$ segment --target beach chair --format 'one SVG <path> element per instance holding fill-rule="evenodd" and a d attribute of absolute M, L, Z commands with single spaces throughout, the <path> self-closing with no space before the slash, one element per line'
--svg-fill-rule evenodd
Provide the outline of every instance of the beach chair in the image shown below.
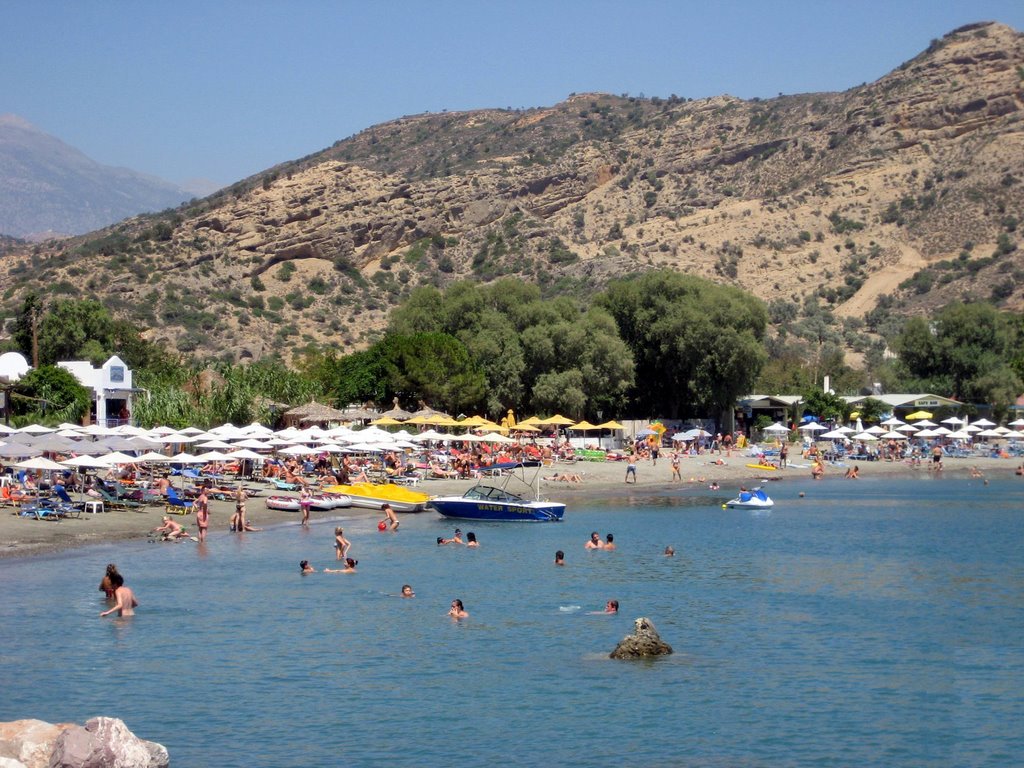
<path fill-rule="evenodd" d="M 172 486 L 167 488 L 167 496 L 165 502 L 165 509 L 168 514 L 188 515 L 192 510 L 194 502 L 180 497 Z"/>
<path fill-rule="evenodd" d="M 54 494 L 60 502 L 59 507 L 66 511 L 66 516 L 80 518 L 85 506 L 84 502 L 75 502 L 69 495 L 63 486 L 58 485 L 54 489 Z"/>
<path fill-rule="evenodd" d="M 53 521 L 59 522 L 68 515 L 68 511 L 61 506 L 57 506 L 48 499 L 43 499 L 23 505 L 18 513 L 19 517 L 28 517 L 33 519 Z"/>
<path fill-rule="evenodd" d="M 134 509 L 139 510 L 144 506 L 142 503 L 126 499 L 119 498 L 101 486 L 98 485 L 94 487 L 99 494 L 102 501 L 109 507 L 115 509 Z"/>

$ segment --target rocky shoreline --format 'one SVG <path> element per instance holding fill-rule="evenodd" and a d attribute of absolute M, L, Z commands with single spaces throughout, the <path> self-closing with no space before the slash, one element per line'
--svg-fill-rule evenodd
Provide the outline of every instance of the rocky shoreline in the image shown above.
<path fill-rule="evenodd" d="M 55 724 L 33 719 L 20 720 L 0 723 L 0 768 L 165 768 L 170 765 L 169 752 L 160 744 L 140 739 L 120 719 L 100 716 L 90 719 L 83 725 L 72 723 Z"/>

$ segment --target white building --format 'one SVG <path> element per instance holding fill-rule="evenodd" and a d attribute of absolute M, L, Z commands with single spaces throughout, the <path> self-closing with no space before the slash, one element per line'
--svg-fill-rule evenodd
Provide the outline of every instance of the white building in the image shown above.
<path fill-rule="evenodd" d="M 57 365 L 73 374 L 84 387 L 92 393 L 93 401 L 92 419 L 97 425 L 110 427 L 131 422 L 131 416 L 133 387 L 132 372 L 117 355 L 110 357 L 100 368 L 95 368 L 87 361 L 59 362 Z"/>

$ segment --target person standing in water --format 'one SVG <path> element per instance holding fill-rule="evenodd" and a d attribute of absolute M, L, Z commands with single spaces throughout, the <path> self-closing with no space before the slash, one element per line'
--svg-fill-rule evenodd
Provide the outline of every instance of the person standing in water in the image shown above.
<path fill-rule="evenodd" d="M 448 615 L 456 619 L 462 619 L 468 617 L 468 613 L 465 609 L 461 599 L 454 599 L 452 602 Z"/>
<path fill-rule="evenodd" d="M 391 531 L 397 531 L 399 525 L 399 521 L 395 512 L 389 503 L 385 503 L 382 508 L 382 511 L 389 526 Z"/>
<path fill-rule="evenodd" d="M 302 527 L 308 527 L 309 523 L 310 511 L 312 503 L 312 496 L 308 488 L 304 484 L 300 490 L 299 502 L 302 515 L 301 524 Z"/>
<path fill-rule="evenodd" d="M 198 531 L 198 539 L 200 543 L 205 542 L 209 523 L 209 502 L 206 489 L 204 486 L 195 501 L 194 505 L 196 520 Z"/>
<path fill-rule="evenodd" d="M 134 608 L 138 606 L 138 602 L 136 599 L 132 590 L 124 585 L 124 580 L 120 573 L 115 572 L 110 578 L 111 583 L 114 587 L 114 597 L 116 601 L 115 605 L 109 609 L 99 614 L 100 617 L 104 617 L 112 613 L 117 612 L 119 616 L 130 616 L 134 615 Z"/>
<path fill-rule="evenodd" d="M 352 544 L 344 537 L 343 528 L 341 527 L 336 527 L 335 532 L 335 537 L 336 559 L 341 560 L 345 559 Z"/>
<path fill-rule="evenodd" d="M 115 589 L 112 580 L 113 575 L 120 575 L 115 564 L 111 563 L 106 566 L 106 572 L 100 583 L 98 590 L 104 592 L 107 599 L 114 599 L 116 587 Z"/>

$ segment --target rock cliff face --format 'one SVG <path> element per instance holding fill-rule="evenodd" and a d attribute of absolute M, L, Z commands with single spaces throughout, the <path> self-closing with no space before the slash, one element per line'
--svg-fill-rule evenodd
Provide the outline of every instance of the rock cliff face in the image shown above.
<path fill-rule="evenodd" d="M 84 727 L 69 723 L 52 724 L 37 720 L 23 720 L 0 723 L 0 767 L 5 768 L 166 768 L 169 764 L 169 754 L 162 745 L 142 740 L 132 734 L 121 719 L 98 716 L 86 722 Z"/>
<path fill-rule="evenodd" d="M 623 273 L 664 266 L 739 285 L 768 300 L 799 307 L 816 300 L 841 316 L 861 317 L 886 296 L 886 305 L 909 314 L 961 297 L 989 298 L 1013 309 L 1024 307 L 1024 273 L 1016 224 L 1024 213 L 1024 49 L 1020 33 L 988 22 L 955 30 L 884 78 L 846 91 L 743 101 L 727 96 L 701 100 L 623 98 L 597 94 L 576 95 L 550 109 L 498 110 L 407 117 L 368 129 L 315 155 L 278 166 L 165 218 L 141 217 L 88 237 L 21 249 L 0 258 L 9 315 L 26 289 L 94 295 L 183 350 L 241 358 L 328 345 L 348 352 L 365 344 L 383 327 L 389 309 L 417 285 L 515 274 L 539 283 L 546 292 L 591 293 Z"/>

